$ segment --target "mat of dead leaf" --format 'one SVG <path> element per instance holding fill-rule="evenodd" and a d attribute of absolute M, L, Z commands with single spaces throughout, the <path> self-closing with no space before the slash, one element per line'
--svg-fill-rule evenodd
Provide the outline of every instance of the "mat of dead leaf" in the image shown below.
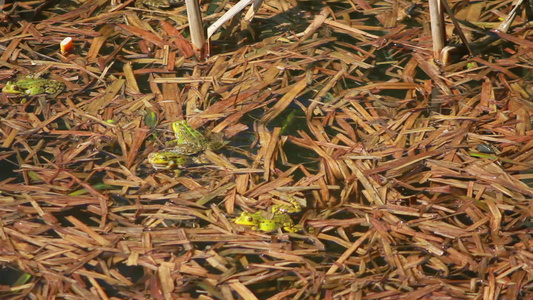
<path fill-rule="evenodd" d="M 443 67 L 433 63 L 427 3 L 340 1 L 318 3 L 271 1 L 264 3 L 249 28 L 227 25 L 213 37 L 208 60 L 195 60 L 188 38 L 184 7 L 157 12 L 132 8 L 131 1 L 112 6 L 106 1 L 89 1 L 75 5 L 69 2 L 51 3 L 21 2 L 5 6 L 0 16 L 0 82 L 13 81 L 17 76 L 47 70 L 49 78 L 66 83 L 67 91 L 54 98 L 0 96 L 0 170 L 0 298 L 5 299 L 415 299 L 533 299 L 532 205 L 533 188 L 532 74 L 532 29 L 525 13 L 519 14 L 511 31 L 477 57 Z M 178 175 L 171 172 L 155 172 L 146 161 L 147 154 L 160 150 L 171 137 L 170 122 L 183 119 L 201 130 L 224 133 L 228 146 L 217 152 L 206 152 L 211 164 L 187 167 Z M 231 222 L 240 212 L 266 210 L 274 203 L 284 203 L 291 194 L 305 208 L 292 218 L 307 229 L 296 233 L 258 232 Z M 486 1 L 461 7 L 451 3 L 460 18 L 480 27 L 468 32 L 474 40 L 496 27 L 512 6 L 511 1 Z M 233 4 L 216 2 L 202 5 L 207 22 L 212 22 Z M 75 51 L 63 55 L 57 51 L 59 41 L 69 36 L 74 38 Z"/>

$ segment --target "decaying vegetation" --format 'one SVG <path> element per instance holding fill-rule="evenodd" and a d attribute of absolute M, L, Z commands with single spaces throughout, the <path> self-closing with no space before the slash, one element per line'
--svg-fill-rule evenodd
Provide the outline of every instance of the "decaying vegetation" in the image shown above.
<path fill-rule="evenodd" d="M 342 1 L 320 2 L 266 1 L 249 24 L 234 20 L 212 36 L 207 60 L 198 62 L 188 40 L 185 7 L 156 10 L 135 8 L 132 1 L 115 4 L 90 0 L 86 2 L 21 2 L 5 6 L 1 15 L 0 82 L 12 81 L 19 75 L 48 72 L 48 77 L 65 83 L 68 89 L 56 97 L 1 95 L 0 260 L 2 264 L 0 294 L 3 299 L 101 299 L 531 299 L 533 295 L 532 207 L 533 189 L 532 73 L 533 61 L 532 29 L 526 2 L 506 33 L 493 31 L 514 7 L 512 1 L 449 2 L 467 37 L 474 43 L 490 35 L 498 37 L 471 58 L 460 54 L 445 67 L 433 62 L 428 9 L 426 2 L 382 1 Z M 182 119 L 205 131 L 222 132 L 229 143 L 223 150 L 205 152 L 211 164 L 186 167 L 181 173 L 155 172 L 145 160 L 149 153 L 160 150 L 171 137 L 170 123 Z M 254 231 L 231 222 L 241 211 L 259 211 L 286 200 L 292 194 L 305 208 L 292 218 L 307 229 L 296 233 Z M 201 4 L 204 22 L 211 23 L 233 4 L 225 1 Z M 64 37 L 73 37 L 75 46 L 71 53 L 60 54 L 57 46 Z M 450 43 L 459 42 L 446 19 Z"/>

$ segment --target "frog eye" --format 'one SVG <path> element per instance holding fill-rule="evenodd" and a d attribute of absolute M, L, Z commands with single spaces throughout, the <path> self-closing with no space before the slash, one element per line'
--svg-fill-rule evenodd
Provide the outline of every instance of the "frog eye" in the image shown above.
<path fill-rule="evenodd" d="M 19 86 L 18 86 L 14 84 L 11 86 L 12 91 L 13 90 L 17 90 L 18 91 L 19 90 Z"/>
<path fill-rule="evenodd" d="M 253 221 L 253 218 L 248 216 L 247 218 L 246 216 L 246 221 L 249 222 Z"/>

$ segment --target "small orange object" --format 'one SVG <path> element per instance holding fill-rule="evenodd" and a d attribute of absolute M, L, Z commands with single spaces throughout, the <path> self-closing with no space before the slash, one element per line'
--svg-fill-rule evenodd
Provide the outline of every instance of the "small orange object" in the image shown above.
<path fill-rule="evenodd" d="M 64 54 L 70 51 L 73 47 L 73 42 L 71 37 L 66 37 L 68 38 L 63 39 L 60 44 L 60 50 L 62 54 Z"/>

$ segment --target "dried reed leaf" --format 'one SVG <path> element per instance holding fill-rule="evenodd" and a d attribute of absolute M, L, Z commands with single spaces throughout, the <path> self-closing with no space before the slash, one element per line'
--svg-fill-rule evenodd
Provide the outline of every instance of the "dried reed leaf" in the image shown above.
<path fill-rule="evenodd" d="M 95 37 L 92 42 L 88 52 L 87 54 L 87 58 L 90 59 L 95 59 L 108 38 L 114 33 L 114 27 L 109 25 L 104 25 L 99 31 L 99 36 Z"/>
<path fill-rule="evenodd" d="M 306 79 L 302 79 L 290 87 L 290 90 L 280 99 L 278 101 L 272 108 L 272 109 L 263 116 L 261 120 L 261 123 L 266 125 L 282 112 L 282 111 L 288 107 L 288 106 L 298 95 L 307 85 Z"/>
<path fill-rule="evenodd" d="M 229 284 L 232 289 L 244 299 L 249 300 L 259 299 L 248 289 L 248 288 L 239 281 L 235 279 L 229 281 Z"/>

